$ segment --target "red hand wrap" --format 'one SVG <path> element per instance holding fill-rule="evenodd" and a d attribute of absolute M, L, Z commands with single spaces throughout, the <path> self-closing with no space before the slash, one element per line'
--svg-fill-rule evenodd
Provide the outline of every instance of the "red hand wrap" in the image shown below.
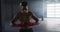
<path fill-rule="evenodd" d="M 19 23 L 21 24 L 16 24 L 17 27 L 24 27 L 24 23 Z M 29 22 L 28 25 L 30 26 L 34 26 L 35 24 L 36 23 Z"/>

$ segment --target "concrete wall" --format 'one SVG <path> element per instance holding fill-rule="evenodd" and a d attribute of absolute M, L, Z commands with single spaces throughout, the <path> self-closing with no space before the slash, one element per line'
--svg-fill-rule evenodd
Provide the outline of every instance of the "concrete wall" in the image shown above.
<path fill-rule="evenodd" d="M 22 1 L 16 0 L 12 1 L 14 0 L 1 0 L 1 7 L 2 15 L 1 13 L 2 19 L 2 27 L 4 31 L 5 27 L 5 22 L 9 22 L 12 18 L 13 16 L 14 18 L 14 16 L 17 12 L 21 11 L 21 9 L 20 2 Z M 43 13 L 43 0 L 26 0 L 28 3 L 29 7 L 29 11 L 31 11 L 36 14 L 36 16 L 40 17 L 38 18 L 42 17 L 40 18 L 45 17 L 46 17 L 46 9 L 44 12 L 44 16 Z M 45 7 L 45 6 L 44 5 L 44 7 Z"/>
<path fill-rule="evenodd" d="M 5 2 L 5 0 L 4 1 L 2 0 L 2 6 L 1 4 L 2 10 L 2 19 L 5 20 L 11 20 L 12 19 L 12 15 L 13 16 L 22 9 L 21 8 L 21 7 L 19 3 L 20 2 L 16 3 Z M 46 17 L 46 12 L 44 10 L 44 15 L 43 14 L 43 1 L 41 0 L 33 0 L 35 1 L 30 0 L 28 2 L 27 0 L 29 7 L 29 11 L 31 11 L 36 14 L 39 18 L 45 16 L 43 17 Z"/>
<path fill-rule="evenodd" d="M 5 30 L 5 26 L 6 22 L 8 22 L 12 19 L 12 15 L 13 17 L 15 13 L 16 14 L 19 10 L 18 8 L 21 8 L 17 6 L 20 4 L 13 1 L 12 3 L 11 1 L 11 3 L 5 0 L 1 0 L 1 10 L 2 22 L 2 29 L 3 31 L 2 32 L 6 31 Z"/>

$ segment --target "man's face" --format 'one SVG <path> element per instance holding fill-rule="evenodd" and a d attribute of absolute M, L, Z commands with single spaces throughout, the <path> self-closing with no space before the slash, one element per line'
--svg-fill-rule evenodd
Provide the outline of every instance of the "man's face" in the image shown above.
<path fill-rule="evenodd" d="M 23 12 L 28 12 L 28 6 L 24 7 L 23 8 Z"/>

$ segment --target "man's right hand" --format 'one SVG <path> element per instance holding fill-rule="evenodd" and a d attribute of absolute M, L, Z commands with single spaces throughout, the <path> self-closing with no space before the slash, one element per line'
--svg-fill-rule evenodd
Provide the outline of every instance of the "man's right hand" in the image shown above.
<path fill-rule="evenodd" d="M 12 25 L 12 27 L 16 27 L 16 25 Z"/>
<path fill-rule="evenodd" d="M 10 23 L 10 24 L 12 27 L 16 27 L 16 24 L 14 24 Z"/>

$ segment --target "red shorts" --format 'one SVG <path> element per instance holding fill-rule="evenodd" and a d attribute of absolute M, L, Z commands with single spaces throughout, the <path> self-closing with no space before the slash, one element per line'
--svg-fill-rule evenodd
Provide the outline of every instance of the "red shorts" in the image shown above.
<path fill-rule="evenodd" d="M 24 27 L 24 23 L 19 23 L 21 24 L 16 24 L 17 27 Z M 36 23 L 28 22 L 29 27 L 30 26 L 34 26 L 35 24 Z"/>

